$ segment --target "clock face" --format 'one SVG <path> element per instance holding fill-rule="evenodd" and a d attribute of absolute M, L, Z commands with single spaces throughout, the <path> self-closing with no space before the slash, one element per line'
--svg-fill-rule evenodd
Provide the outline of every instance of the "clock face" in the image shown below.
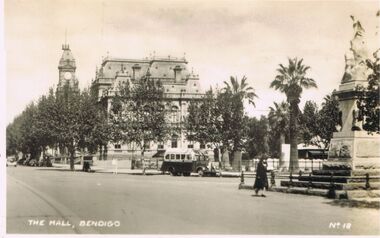
<path fill-rule="evenodd" d="M 64 78 L 68 80 L 72 78 L 72 74 L 70 72 L 66 72 L 64 75 Z"/>

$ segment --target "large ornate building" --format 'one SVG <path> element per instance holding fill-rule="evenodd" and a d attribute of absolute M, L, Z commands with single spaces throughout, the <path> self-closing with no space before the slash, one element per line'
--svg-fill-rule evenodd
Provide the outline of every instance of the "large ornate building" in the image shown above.
<path fill-rule="evenodd" d="M 164 58 L 154 57 L 139 60 L 135 59 L 104 58 L 100 68 L 96 70 L 96 76 L 92 83 L 92 88 L 96 90 L 98 94 L 99 100 L 104 100 L 109 110 L 112 96 L 120 82 L 124 82 L 128 80 L 133 84 L 142 78 L 148 76 L 153 79 L 162 81 L 164 91 L 164 97 L 170 107 L 170 114 L 167 119 L 172 126 L 183 128 L 183 122 L 188 113 L 187 109 L 189 104 L 192 100 L 199 100 L 203 95 L 200 89 L 199 80 L 198 76 L 188 69 L 188 61 L 184 58 L 174 58 L 169 56 Z M 170 140 L 162 144 L 158 144 L 152 143 L 147 146 L 146 151 L 153 153 L 159 149 L 176 148 L 188 148 L 201 149 L 206 146 L 188 141 L 186 139 L 184 130 L 183 129 L 178 133 L 173 133 Z M 117 154 L 122 155 L 135 152 L 140 149 L 131 144 L 126 145 L 114 144 L 109 144 L 107 149 L 109 157 Z"/>

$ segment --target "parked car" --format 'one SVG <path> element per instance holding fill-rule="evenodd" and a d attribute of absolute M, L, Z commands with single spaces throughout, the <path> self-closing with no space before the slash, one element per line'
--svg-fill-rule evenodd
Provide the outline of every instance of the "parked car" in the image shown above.
<path fill-rule="evenodd" d="M 38 161 L 35 159 L 30 159 L 29 161 L 28 159 L 27 165 L 30 166 L 38 166 Z"/>
<path fill-rule="evenodd" d="M 17 167 L 17 160 L 14 158 L 7 158 L 6 164 L 7 168 L 8 166 L 12 166 Z"/>
<path fill-rule="evenodd" d="M 19 165 L 24 165 L 25 159 L 26 161 L 26 158 L 22 158 L 18 160 L 17 163 Z"/>
<path fill-rule="evenodd" d="M 44 158 L 38 162 L 38 166 L 41 167 L 52 167 L 52 163 L 50 157 L 46 157 Z"/>

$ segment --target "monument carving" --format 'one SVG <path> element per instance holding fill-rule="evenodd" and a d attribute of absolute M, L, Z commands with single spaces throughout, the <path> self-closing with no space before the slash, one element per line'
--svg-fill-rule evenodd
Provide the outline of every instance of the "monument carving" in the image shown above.
<path fill-rule="evenodd" d="M 341 83 L 343 84 L 351 81 L 358 80 L 366 79 L 370 73 L 366 65 L 366 60 L 369 56 L 367 48 L 364 34 L 365 30 L 361 25 L 360 21 L 356 20 L 352 15 L 351 18 L 353 21 L 354 34 L 354 38 L 350 42 L 351 46 L 349 50 L 345 55 L 345 72 L 342 79 Z"/>

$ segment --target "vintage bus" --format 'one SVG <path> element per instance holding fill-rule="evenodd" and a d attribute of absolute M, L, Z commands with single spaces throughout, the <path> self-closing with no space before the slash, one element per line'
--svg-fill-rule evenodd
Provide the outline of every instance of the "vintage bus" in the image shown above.
<path fill-rule="evenodd" d="M 186 176 L 190 176 L 191 173 L 198 173 L 199 176 L 216 176 L 216 170 L 212 167 L 207 155 L 199 151 L 191 149 L 169 149 L 165 151 L 164 158 L 161 168 L 161 172 L 169 172 L 173 176 L 179 176 L 181 175 Z"/>

